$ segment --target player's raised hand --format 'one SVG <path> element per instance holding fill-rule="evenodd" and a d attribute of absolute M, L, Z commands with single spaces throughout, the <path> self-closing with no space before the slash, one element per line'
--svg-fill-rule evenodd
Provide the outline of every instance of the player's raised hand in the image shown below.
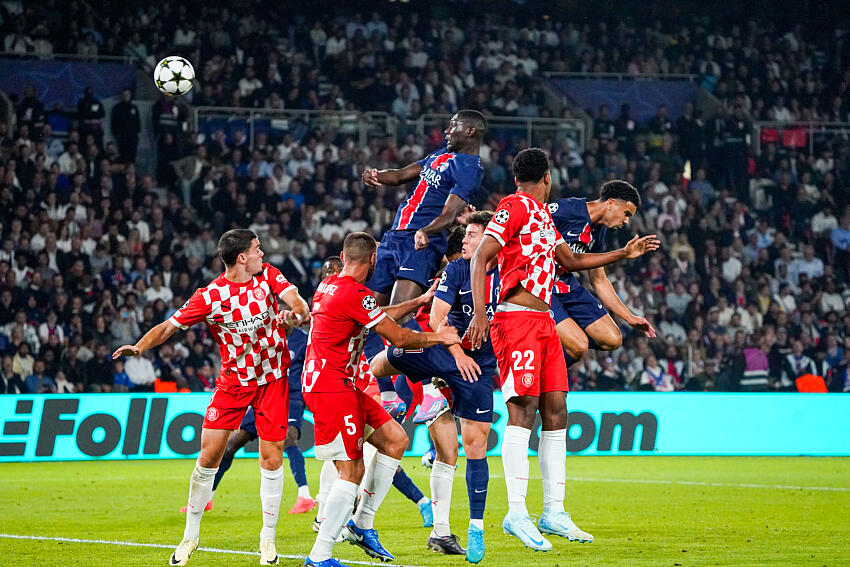
<path fill-rule="evenodd" d="M 489 329 L 489 321 L 486 316 L 487 315 L 476 311 L 473 315 L 468 330 L 467 335 L 472 345 L 473 351 L 481 348 L 482 344 L 487 341 Z"/>
<path fill-rule="evenodd" d="M 465 381 L 472 382 L 477 381 L 481 373 L 481 369 L 474 359 L 465 354 L 456 354 L 455 359 L 457 367 Z"/>
<path fill-rule="evenodd" d="M 136 356 L 140 354 L 139 348 L 133 345 L 123 345 L 116 350 L 112 355 L 112 359 L 116 360 L 122 356 L 128 356 L 126 357 Z"/>
<path fill-rule="evenodd" d="M 656 250 L 660 247 L 660 241 L 655 234 L 642 237 L 635 236 L 628 242 L 624 248 L 626 252 L 626 258 L 631 259 L 636 258 L 648 252 Z"/>
<path fill-rule="evenodd" d="M 461 342 L 457 332 L 457 329 L 449 324 L 446 316 L 438 326 L 436 333 L 442 344 L 447 347 Z"/>
<path fill-rule="evenodd" d="M 425 232 L 421 230 L 417 230 L 414 236 L 414 240 L 415 250 L 421 250 L 427 247 L 429 243 L 429 237 Z"/>
<path fill-rule="evenodd" d="M 653 326 L 648 320 L 643 317 L 635 317 L 627 322 L 628 324 L 635 329 L 644 333 L 645 336 L 649 338 L 656 338 L 657 334 Z"/>
<path fill-rule="evenodd" d="M 366 185 L 375 188 L 380 187 L 381 184 L 378 180 L 377 171 L 379 170 L 371 168 L 372 169 L 365 169 L 361 177 L 362 182 Z"/>

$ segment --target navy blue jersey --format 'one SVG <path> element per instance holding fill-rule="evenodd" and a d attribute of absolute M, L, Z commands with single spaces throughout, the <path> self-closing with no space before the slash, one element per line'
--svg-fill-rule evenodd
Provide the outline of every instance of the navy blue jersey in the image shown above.
<path fill-rule="evenodd" d="M 461 345 L 466 351 L 471 351 L 471 344 L 466 334 L 474 312 L 473 300 L 471 290 L 470 261 L 460 258 L 448 264 L 445 269 L 435 293 L 435 298 L 441 299 L 452 306 L 448 314 L 448 322 L 457 329 L 458 334 L 462 339 Z M 486 290 L 488 319 L 492 318 L 497 304 L 500 279 L 498 269 L 494 268 L 487 273 Z M 479 350 L 468 353 L 476 358 L 483 356 L 494 356 L 491 341 L 486 341 Z"/>
<path fill-rule="evenodd" d="M 583 198 L 564 198 L 548 204 L 549 210 L 557 230 L 574 253 L 597 253 L 604 252 L 604 241 L 607 228 L 603 225 L 595 225 L 591 223 L 587 207 L 587 200 Z M 559 270 L 558 278 L 559 282 L 570 282 L 570 285 L 579 285 L 570 272 Z"/>
<path fill-rule="evenodd" d="M 422 169 L 416 188 L 399 207 L 391 230 L 417 230 L 431 223 L 441 212 L 450 194 L 455 194 L 468 203 L 472 200 L 478 191 L 483 177 L 483 170 L 479 155 L 452 153 L 443 148 L 431 154 L 418 162 Z"/>
<path fill-rule="evenodd" d="M 301 379 L 305 358 L 306 350 L 308 339 L 308 334 L 299 328 L 294 328 L 287 338 L 287 343 L 290 353 L 290 366 L 288 370 L 289 388 L 293 390 L 301 391 Z"/>

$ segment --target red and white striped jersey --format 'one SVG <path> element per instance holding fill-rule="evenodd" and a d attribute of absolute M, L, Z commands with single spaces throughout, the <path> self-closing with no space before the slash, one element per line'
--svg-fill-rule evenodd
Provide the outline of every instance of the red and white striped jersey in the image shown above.
<path fill-rule="evenodd" d="M 312 318 L 302 378 L 302 388 L 304 392 L 337 392 L 351 390 L 360 372 L 361 356 L 366 336 L 371 328 L 378 324 L 386 315 L 368 288 L 350 276 L 333 275 L 327 278 L 319 285 L 313 299 Z"/>
<path fill-rule="evenodd" d="M 271 264 L 263 264 L 262 272 L 242 284 L 230 282 L 223 273 L 206 287 L 196 290 L 192 296 L 168 321 L 184 330 L 197 323 L 205 322 L 219 346 L 222 364 L 220 380 L 226 383 L 239 383 L 246 386 L 255 382 L 258 386 L 285 376 L 290 363 L 290 357 L 283 326 L 274 321 L 280 309 L 277 298 L 295 287 Z"/>
<path fill-rule="evenodd" d="M 517 192 L 501 200 L 493 217 L 484 233 L 494 238 L 503 246 L 498 255 L 499 272 L 501 280 L 499 302 L 503 300 L 513 288 L 519 285 L 546 303 L 550 304 L 556 269 L 555 248 L 564 241 L 555 228 L 548 206 L 537 201 L 525 193 Z"/>

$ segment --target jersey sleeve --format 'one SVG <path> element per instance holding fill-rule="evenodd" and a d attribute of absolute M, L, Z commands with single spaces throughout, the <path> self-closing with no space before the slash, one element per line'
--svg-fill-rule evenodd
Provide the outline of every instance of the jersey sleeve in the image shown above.
<path fill-rule="evenodd" d="M 205 321 L 210 311 L 209 307 L 203 295 L 203 290 L 198 288 L 186 303 L 171 316 L 168 320 L 171 324 L 184 330 L 198 323 Z"/>
<path fill-rule="evenodd" d="M 352 294 L 347 298 L 346 302 L 348 309 L 348 315 L 358 323 L 369 329 L 376 325 L 387 316 L 381 307 L 378 306 L 377 301 L 371 291 L 366 288 L 355 288 Z"/>
<path fill-rule="evenodd" d="M 266 271 L 267 281 L 272 292 L 279 297 L 280 297 L 291 289 L 296 287 L 288 281 L 279 270 L 279 269 L 269 264 L 266 264 Z"/>
<path fill-rule="evenodd" d="M 440 281 L 435 292 L 434 297 L 444 301 L 450 305 L 454 305 L 461 284 L 460 280 L 458 267 L 455 262 L 450 262 L 442 273 Z"/>
<path fill-rule="evenodd" d="M 456 195 L 468 203 L 472 201 L 479 189 L 483 176 L 483 169 L 477 159 L 475 160 L 459 160 L 455 159 L 450 161 L 450 170 L 454 184 L 449 193 Z"/>
<path fill-rule="evenodd" d="M 501 201 L 492 219 L 485 230 L 484 234 L 492 236 L 503 246 L 521 231 L 526 222 L 528 216 L 528 212 L 524 204 L 517 200 L 509 197 Z"/>

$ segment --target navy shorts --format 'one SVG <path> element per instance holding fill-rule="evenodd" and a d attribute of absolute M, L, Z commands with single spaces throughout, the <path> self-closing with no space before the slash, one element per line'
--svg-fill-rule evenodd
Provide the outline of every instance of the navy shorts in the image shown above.
<path fill-rule="evenodd" d="M 288 426 L 298 428 L 298 438 L 300 439 L 303 422 L 303 415 L 306 406 L 300 389 L 294 390 L 290 389 L 289 404 Z"/>
<path fill-rule="evenodd" d="M 442 344 L 425 349 L 405 350 L 398 348 L 389 348 L 388 359 L 391 365 L 405 374 L 413 381 L 430 381 L 432 377 L 439 377 L 447 382 L 452 392 L 452 411 L 455 416 L 479 422 L 492 422 L 493 414 L 493 376 L 498 368 L 495 357 L 480 359 L 473 357 L 481 368 L 482 372 L 477 381 L 471 382 L 464 380 L 450 352 Z"/>
<path fill-rule="evenodd" d="M 566 319 L 571 318 L 583 329 L 608 314 L 607 310 L 603 307 L 600 301 L 581 285 L 571 285 L 568 293 L 553 293 L 550 309 L 556 325 Z"/>
<path fill-rule="evenodd" d="M 428 247 L 420 251 L 415 250 L 414 238 L 415 230 L 386 231 L 377 249 L 376 265 L 373 275 L 366 283 L 367 287 L 377 293 L 389 294 L 396 279 L 407 279 L 415 282 L 424 288 L 428 288 L 428 283 L 434 276 L 441 264 L 446 248 L 446 239 L 443 234 L 430 235 Z"/>

